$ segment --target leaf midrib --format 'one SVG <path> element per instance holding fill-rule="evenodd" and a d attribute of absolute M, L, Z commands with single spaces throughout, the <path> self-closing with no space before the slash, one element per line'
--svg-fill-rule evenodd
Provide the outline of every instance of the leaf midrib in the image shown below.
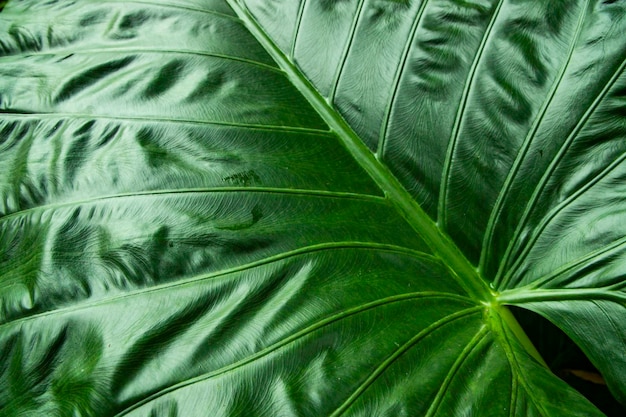
<path fill-rule="evenodd" d="M 543 406 L 541 401 L 537 399 L 535 392 L 534 392 L 532 384 L 529 384 L 520 366 L 519 361 L 512 348 L 512 342 L 510 341 L 506 331 L 500 332 L 500 337 L 503 341 L 502 345 L 505 353 L 511 366 L 511 369 L 514 381 L 519 381 L 521 386 L 526 392 L 532 403 L 544 417 L 548 417 L 549 415 Z M 506 328 L 505 320 L 499 317 L 495 318 L 495 319 L 501 328 Z M 510 415 L 516 414 L 516 410 L 511 409 Z M 517 385 L 515 389 L 519 389 Z"/>
<path fill-rule="evenodd" d="M 481 278 L 476 269 L 448 237 L 415 201 L 401 183 L 396 179 L 388 168 L 380 162 L 352 129 L 330 104 L 301 73 L 295 65 L 274 43 L 244 7 L 236 0 L 226 0 L 252 34 L 276 62 L 296 88 L 305 98 L 329 126 L 353 158 L 369 175 L 384 193 L 388 199 L 417 234 L 421 236 L 431 249 L 451 270 L 456 281 L 471 297 L 488 305 L 495 299 L 495 294 L 491 292 L 485 280 Z"/>

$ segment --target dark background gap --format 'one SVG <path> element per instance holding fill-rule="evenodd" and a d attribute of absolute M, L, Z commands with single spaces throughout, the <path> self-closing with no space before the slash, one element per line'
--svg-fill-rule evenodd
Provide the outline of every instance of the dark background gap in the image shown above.
<path fill-rule="evenodd" d="M 540 315 L 520 307 L 510 306 L 512 312 L 530 339 L 552 371 L 555 374 L 583 395 L 609 417 L 626 417 L 626 407 L 621 405 L 612 395 L 606 385 L 596 383 L 576 375 L 571 371 L 583 371 L 599 375 L 598 371 L 582 351 L 562 330 Z"/>

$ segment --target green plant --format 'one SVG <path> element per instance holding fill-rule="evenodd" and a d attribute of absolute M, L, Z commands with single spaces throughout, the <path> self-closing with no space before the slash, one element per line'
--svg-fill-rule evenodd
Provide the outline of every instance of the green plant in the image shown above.
<path fill-rule="evenodd" d="M 540 0 L 268 0 L 68 1 L 12 0 L 0 14 L 0 414 L 4 416 L 542 416 L 603 415 L 588 401 L 551 372 L 508 308 L 512 305 L 538 313 L 563 330 L 595 364 L 617 400 L 626 404 L 626 229 L 624 177 L 626 173 L 626 1 Z"/>

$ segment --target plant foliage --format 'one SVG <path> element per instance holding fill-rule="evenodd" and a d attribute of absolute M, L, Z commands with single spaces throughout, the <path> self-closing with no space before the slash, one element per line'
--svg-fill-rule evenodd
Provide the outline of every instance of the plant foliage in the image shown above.
<path fill-rule="evenodd" d="M 551 372 L 509 310 L 512 305 L 538 313 L 563 330 L 595 364 L 618 402 L 626 401 L 626 0 L 264 0 L 70 1 L 12 0 L 0 14 L 0 414 L 4 416 L 167 416 L 599 416 L 603 413 Z"/>

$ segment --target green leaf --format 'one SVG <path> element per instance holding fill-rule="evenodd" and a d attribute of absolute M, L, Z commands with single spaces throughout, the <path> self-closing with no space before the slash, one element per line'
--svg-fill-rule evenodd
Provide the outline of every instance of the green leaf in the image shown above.
<path fill-rule="evenodd" d="M 603 413 L 550 371 L 506 305 L 514 305 L 537 312 L 568 333 L 600 371 L 616 399 L 626 405 L 626 188 L 626 1 L 541 0 L 279 0 L 57 1 L 11 0 L 0 14 L 0 416 L 17 416 L 595 416 Z"/>

